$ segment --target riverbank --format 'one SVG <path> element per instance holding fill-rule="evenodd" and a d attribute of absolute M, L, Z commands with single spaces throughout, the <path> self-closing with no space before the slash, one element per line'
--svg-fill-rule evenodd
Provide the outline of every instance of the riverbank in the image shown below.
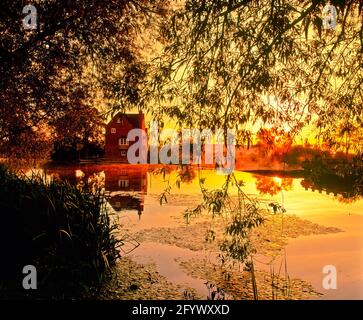
<path fill-rule="evenodd" d="M 187 294 L 195 299 L 203 299 L 194 289 L 175 284 L 168 280 L 157 271 L 155 264 L 141 264 L 136 262 L 129 257 L 123 257 L 118 263 L 114 270 L 112 279 L 105 284 L 96 298 L 100 300 L 178 300 L 185 299 Z"/>

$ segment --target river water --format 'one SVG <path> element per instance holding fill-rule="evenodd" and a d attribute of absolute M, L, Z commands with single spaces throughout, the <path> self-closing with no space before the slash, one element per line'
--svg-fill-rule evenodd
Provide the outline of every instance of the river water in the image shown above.
<path fill-rule="evenodd" d="M 305 178 L 300 174 L 281 174 L 270 172 L 262 173 L 236 172 L 238 179 L 244 181 L 244 191 L 249 195 L 256 197 L 263 203 L 275 201 L 283 205 L 288 213 L 321 225 L 339 228 L 342 232 L 319 235 L 301 236 L 290 240 L 285 249 L 290 277 L 303 279 L 311 283 L 317 291 L 323 293 L 322 299 L 363 299 L 363 199 L 350 196 L 349 187 L 340 185 L 333 181 L 318 186 Z M 77 183 L 80 177 L 90 177 L 95 174 L 103 176 L 105 189 L 111 194 L 110 205 L 120 218 L 135 230 L 149 229 L 155 227 L 173 227 L 181 224 L 183 211 L 198 204 L 201 198 L 198 175 L 205 178 L 205 187 L 210 188 L 220 188 L 226 179 L 212 170 L 205 170 L 201 172 L 190 170 L 185 175 L 180 187 L 173 186 L 171 193 L 172 200 L 160 206 L 159 197 L 168 185 L 177 180 L 177 172 L 169 168 L 165 174 L 160 170 L 155 174 L 155 168 L 144 166 L 116 165 L 83 165 L 81 166 L 53 166 L 47 169 L 48 174 Z M 203 281 L 192 278 L 181 269 L 175 259 L 180 258 L 192 258 L 201 254 L 192 250 L 154 242 L 144 242 L 129 254 L 139 262 L 155 262 L 158 271 L 170 281 L 194 288 L 202 295 L 208 294 Z M 325 290 L 322 285 L 324 276 L 323 268 L 328 265 L 334 266 L 337 271 L 337 289 Z M 266 268 L 262 263 L 259 268 Z"/>

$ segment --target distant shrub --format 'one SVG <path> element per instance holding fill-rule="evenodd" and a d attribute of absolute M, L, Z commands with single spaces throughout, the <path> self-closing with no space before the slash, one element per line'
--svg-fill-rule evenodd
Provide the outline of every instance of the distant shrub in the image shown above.
<path fill-rule="evenodd" d="M 97 287 L 109 272 L 119 256 L 118 247 L 121 243 L 112 235 L 115 227 L 110 224 L 110 220 L 107 214 L 105 197 L 101 191 L 92 192 L 85 188 L 79 190 L 65 181 L 45 181 L 45 177 L 33 174 L 30 178 L 23 174 L 16 174 L 0 166 L 0 251 L 1 255 L 0 272 L 0 296 L 7 298 L 15 297 L 46 298 L 69 298 L 91 293 L 88 289 Z M 26 291 L 22 288 L 22 268 L 27 265 L 33 265 L 37 268 L 38 282 L 38 290 Z"/>

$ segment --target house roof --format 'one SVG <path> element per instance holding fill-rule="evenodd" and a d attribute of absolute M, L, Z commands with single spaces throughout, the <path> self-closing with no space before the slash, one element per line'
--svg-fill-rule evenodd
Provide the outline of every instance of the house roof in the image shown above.
<path fill-rule="evenodd" d="M 108 125 L 118 117 L 126 117 L 129 122 L 136 128 L 140 128 L 141 126 L 140 119 L 140 115 L 144 116 L 142 115 L 144 114 L 127 114 L 119 112 L 114 116 L 108 124 Z"/>

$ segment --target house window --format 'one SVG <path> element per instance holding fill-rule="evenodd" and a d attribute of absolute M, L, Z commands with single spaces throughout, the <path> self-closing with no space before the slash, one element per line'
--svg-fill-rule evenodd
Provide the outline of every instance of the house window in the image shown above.
<path fill-rule="evenodd" d="M 123 156 L 123 157 L 127 155 L 127 152 L 125 151 L 121 151 L 121 156 Z"/>
<path fill-rule="evenodd" d="M 114 134 L 116 133 L 116 128 L 111 128 L 111 133 Z"/>
<path fill-rule="evenodd" d="M 123 123 L 123 119 L 121 118 L 117 118 L 117 123 L 121 123 L 122 124 Z"/>
<path fill-rule="evenodd" d="M 126 137 L 121 137 L 123 138 L 119 138 L 119 144 L 120 146 L 129 145 L 129 143 Z"/>
<path fill-rule="evenodd" d="M 122 179 L 118 180 L 118 186 L 121 188 L 127 188 L 129 185 L 129 180 L 125 180 Z"/>

